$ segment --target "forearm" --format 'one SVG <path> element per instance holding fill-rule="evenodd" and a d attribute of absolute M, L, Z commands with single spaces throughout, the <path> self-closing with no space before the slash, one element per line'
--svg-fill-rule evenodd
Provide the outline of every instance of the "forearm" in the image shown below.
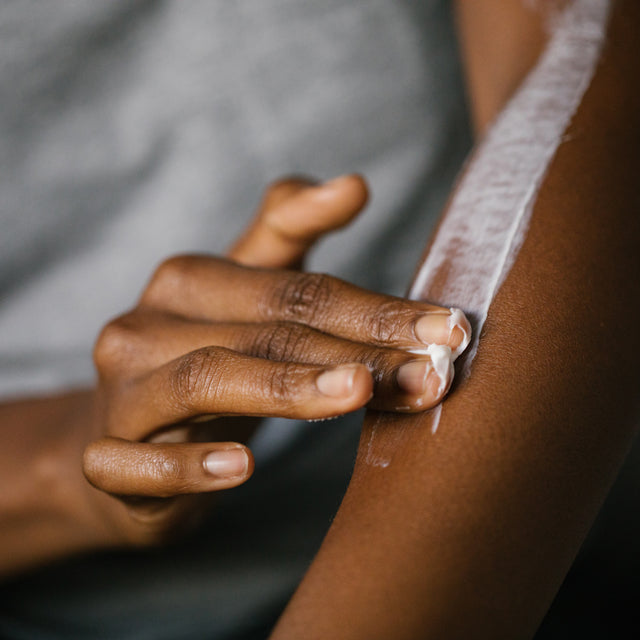
<path fill-rule="evenodd" d="M 537 193 L 525 242 L 491 303 L 470 374 L 446 402 L 434 435 L 434 415 L 402 416 L 368 414 L 353 479 L 339 512 L 319 554 L 275 632 L 273 638 L 405 638 L 528 637 L 533 634 L 563 578 L 613 480 L 637 427 L 639 377 L 635 361 L 640 350 L 637 328 L 640 300 L 638 283 L 640 234 L 636 180 L 640 169 L 640 100 L 632 79 L 640 72 L 633 49 L 640 18 L 636 3 L 615 3 L 603 56 L 591 83 Z M 442 299 L 442 278 L 435 278 L 425 294 L 441 303 L 465 306 L 460 299 Z M 453 243 L 449 248 L 452 266 L 461 259 Z"/>
<path fill-rule="evenodd" d="M 90 413 L 93 409 L 91 392 L 77 392 L 57 397 L 32 399 L 0 404 L 0 423 L 2 427 L 2 451 L 0 507 L 0 576 L 37 565 L 64 555 L 97 547 L 107 538 L 95 510 L 104 498 L 84 480 L 81 463 L 83 448 L 90 439 Z"/>

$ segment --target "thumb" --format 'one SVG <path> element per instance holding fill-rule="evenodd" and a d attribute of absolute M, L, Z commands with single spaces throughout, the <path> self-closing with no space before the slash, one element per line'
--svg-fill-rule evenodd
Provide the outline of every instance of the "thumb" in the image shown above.
<path fill-rule="evenodd" d="M 368 187 L 360 175 L 345 175 L 322 184 L 318 184 L 304 178 L 290 178 L 277 181 L 268 188 L 256 216 L 248 228 L 229 251 L 228 257 L 244 265 L 276 268 L 300 267 L 306 254 L 321 236 L 347 225 L 364 207 L 368 199 Z"/>
<path fill-rule="evenodd" d="M 254 467 L 254 460 L 250 450 L 238 443 L 227 442 L 207 443 L 159 443 L 137 442 L 111 437 L 105 437 L 89 444 L 84 453 L 83 464 L 84 475 L 94 487 L 116 496 L 157 497 L 171 497 L 184 494 L 202 493 L 232 488 L 245 482 L 252 474 Z"/>

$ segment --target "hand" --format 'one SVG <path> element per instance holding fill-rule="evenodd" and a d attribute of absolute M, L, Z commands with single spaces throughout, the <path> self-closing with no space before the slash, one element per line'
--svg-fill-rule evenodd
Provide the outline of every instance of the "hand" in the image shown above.
<path fill-rule="evenodd" d="M 176 256 L 160 264 L 135 309 L 107 324 L 96 343 L 94 355 L 99 376 L 97 438 L 85 449 L 84 474 L 94 486 L 120 499 L 120 506 L 109 515 L 126 541 L 137 543 L 156 542 L 180 529 L 201 512 L 192 504 L 208 492 L 235 487 L 250 478 L 254 459 L 242 440 L 242 430 L 230 441 L 210 441 L 234 426 L 227 416 L 277 416 L 301 419 L 327 419 L 368 405 L 386 411 L 420 411 L 436 405 L 447 391 L 453 375 L 447 349 L 440 349 L 439 358 L 410 353 L 436 343 L 458 349 L 469 334 L 469 326 L 452 325 L 448 309 L 368 292 L 330 276 L 247 266 L 261 264 L 278 267 L 301 263 L 307 250 L 320 235 L 348 223 L 366 203 L 367 189 L 359 177 L 349 176 L 318 187 L 302 180 L 282 181 L 270 189 L 253 224 L 229 253 L 235 261 L 207 256 Z"/>

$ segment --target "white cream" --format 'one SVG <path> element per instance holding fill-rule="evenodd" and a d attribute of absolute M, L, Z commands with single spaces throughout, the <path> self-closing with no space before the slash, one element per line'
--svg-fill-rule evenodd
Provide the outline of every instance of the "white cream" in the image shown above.
<path fill-rule="evenodd" d="M 447 326 L 449 331 L 447 341 L 449 341 L 455 328 L 459 328 L 463 335 L 463 339 L 457 348 L 450 354 L 454 362 L 458 357 L 466 348 L 469 344 L 470 340 L 470 330 L 469 323 L 463 312 L 457 308 L 450 308 L 450 314 L 447 318 Z M 429 354 L 429 347 L 423 348 L 410 348 L 408 351 L 415 354 Z"/>
<path fill-rule="evenodd" d="M 440 402 L 432 411 L 432 419 L 431 434 L 435 434 L 439 425 L 443 405 Z"/>
<path fill-rule="evenodd" d="M 420 269 L 410 291 L 410 298 L 425 299 L 437 279 L 445 284 L 439 288 L 439 300 L 432 301 L 459 306 L 475 323 L 469 356 L 465 359 L 462 376 L 468 375 L 490 304 L 507 276 L 524 241 L 536 197 L 549 165 L 563 139 L 567 127 L 591 81 L 604 39 L 609 8 L 608 0 L 575 0 L 554 19 L 549 43 L 538 64 L 500 115 L 469 163 L 463 179 L 439 228 L 427 258 Z"/>
<path fill-rule="evenodd" d="M 438 395 L 443 394 L 449 387 L 453 378 L 454 372 L 452 352 L 449 346 L 432 344 L 426 349 L 425 353 L 430 357 L 433 368 L 439 379 L 440 383 L 438 390 Z"/>
<path fill-rule="evenodd" d="M 597 65 L 605 35 L 610 5 L 609 0 L 575 0 L 555 16 L 550 25 L 549 42 L 538 63 L 494 123 L 483 142 L 471 158 L 446 214 L 438 229 L 428 255 L 418 272 L 410 291 L 409 297 L 447 305 L 453 304 L 450 330 L 459 325 L 461 316 L 454 312 L 461 308 L 474 324 L 473 336 L 464 336 L 471 347 L 460 372 L 463 379 L 468 376 L 490 305 L 513 265 L 526 236 L 530 218 L 538 192 L 557 149 L 566 139 L 565 133 L 590 83 Z M 366 459 L 372 464 L 383 467 L 388 465 L 388 460 L 374 451 L 377 423 L 372 428 Z M 432 411 L 432 433 L 436 433 L 442 412 L 441 405 Z M 430 299 L 438 282 L 437 299 Z M 393 443 L 389 443 L 388 452 L 393 453 Z"/>
<path fill-rule="evenodd" d="M 425 348 L 407 350 L 411 353 L 419 355 L 428 355 L 431 361 L 432 370 L 435 371 L 440 380 L 440 384 L 438 390 L 438 395 L 442 394 L 451 384 L 454 374 L 454 370 L 453 361 L 455 360 L 454 353 L 448 345 L 432 344 Z M 418 399 L 415 403 L 418 407 L 422 405 L 422 400 Z M 464 350 L 457 347 L 456 352 Z"/>

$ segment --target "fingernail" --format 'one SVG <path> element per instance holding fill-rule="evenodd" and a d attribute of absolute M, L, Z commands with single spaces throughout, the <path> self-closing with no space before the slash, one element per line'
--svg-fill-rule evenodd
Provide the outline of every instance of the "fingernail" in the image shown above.
<path fill-rule="evenodd" d="M 348 397 L 353 392 L 354 380 L 356 369 L 354 366 L 343 366 L 321 373 L 316 380 L 316 385 L 319 391 L 324 395 L 331 397 Z"/>
<path fill-rule="evenodd" d="M 205 457 L 204 462 L 205 469 L 211 474 L 220 478 L 226 478 L 240 476 L 246 473 L 248 466 L 248 457 L 244 450 L 240 448 L 231 449 L 211 452 Z"/>
<path fill-rule="evenodd" d="M 462 311 L 456 308 L 450 308 L 448 312 L 443 311 L 426 314 L 417 320 L 414 326 L 416 338 L 426 344 L 435 344 L 448 345 L 452 348 L 454 360 L 464 351 L 470 342 L 471 334 L 471 327 L 469 322 Z"/>
<path fill-rule="evenodd" d="M 450 334 L 449 320 L 450 316 L 448 312 L 435 312 L 424 315 L 417 320 L 414 326 L 415 334 L 419 341 L 425 344 L 444 344 L 448 341 Z"/>
<path fill-rule="evenodd" d="M 423 395 L 426 390 L 427 378 L 427 374 L 432 367 L 430 361 L 426 360 L 408 362 L 401 366 L 396 373 L 396 380 L 398 385 L 404 392 L 414 395 Z"/>
<path fill-rule="evenodd" d="M 465 350 L 469 343 L 471 338 L 471 327 L 469 322 L 463 312 L 457 308 L 450 308 L 451 315 L 448 318 L 448 322 L 450 334 L 450 344 L 457 345 L 453 351 L 453 358 L 454 360 Z"/>

